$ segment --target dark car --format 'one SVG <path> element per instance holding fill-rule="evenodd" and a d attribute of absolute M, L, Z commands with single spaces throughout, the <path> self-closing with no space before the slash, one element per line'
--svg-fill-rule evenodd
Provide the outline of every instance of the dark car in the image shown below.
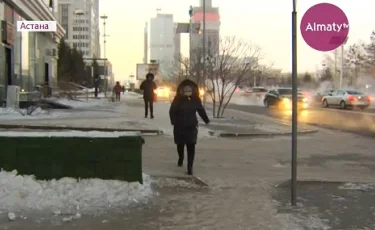
<path fill-rule="evenodd" d="M 322 103 L 322 101 L 323 97 L 327 96 L 335 91 L 334 89 L 327 89 L 321 92 L 318 92 L 314 97 L 314 101 L 317 103 Z"/>
<path fill-rule="evenodd" d="M 280 109 L 292 109 L 292 88 L 279 88 L 275 89 L 272 89 L 267 92 L 264 99 L 264 103 L 265 107 L 275 106 Z M 304 109 L 308 108 L 308 101 L 306 97 L 304 97 L 302 92 L 298 91 L 298 106 L 297 104 L 298 109 Z"/>

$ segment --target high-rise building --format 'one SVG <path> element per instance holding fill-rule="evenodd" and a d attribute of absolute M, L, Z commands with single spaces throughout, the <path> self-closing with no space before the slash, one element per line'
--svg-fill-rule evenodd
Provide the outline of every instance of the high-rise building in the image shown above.
<path fill-rule="evenodd" d="M 143 63 L 146 64 L 148 63 L 148 25 L 146 21 L 144 32 L 144 54 Z"/>
<path fill-rule="evenodd" d="M 57 18 L 60 23 L 66 31 L 65 41 L 72 47 L 74 47 L 83 52 L 84 56 L 88 58 L 96 57 L 100 57 L 100 53 L 99 16 L 99 0 L 58 0 Z"/>
<path fill-rule="evenodd" d="M 212 0 L 200 0 L 200 7 L 193 7 L 193 14 L 191 18 L 192 23 L 199 23 L 202 30 L 203 28 L 203 1 L 205 1 L 206 14 L 205 17 L 206 21 L 205 25 L 206 31 L 205 41 L 206 51 L 207 55 L 212 55 L 219 50 L 220 36 L 220 24 L 221 26 L 220 20 L 219 7 L 212 7 Z M 197 50 L 202 50 L 203 46 L 203 40 L 202 42 L 203 37 L 201 33 L 193 33 L 192 36 L 191 47 L 191 51 L 194 52 Z"/>
<path fill-rule="evenodd" d="M 176 23 L 175 26 L 174 43 L 174 54 L 176 58 L 180 56 L 181 54 L 181 33 L 177 33 L 177 29 L 178 23 Z"/>
<path fill-rule="evenodd" d="M 162 14 L 158 13 L 156 17 L 151 19 L 150 28 L 150 60 L 154 60 L 159 64 L 159 68 L 162 75 L 167 75 L 172 64 L 174 60 L 175 51 L 174 47 L 175 33 L 175 24 L 173 20 L 173 14 Z"/>

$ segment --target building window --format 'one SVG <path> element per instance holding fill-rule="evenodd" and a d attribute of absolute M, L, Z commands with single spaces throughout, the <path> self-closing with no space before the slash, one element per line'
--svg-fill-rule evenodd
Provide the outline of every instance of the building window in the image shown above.
<path fill-rule="evenodd" d="M 6 4 L 4 4 L 4 16 L 5 20 L 13 24 L 14 24 L 14 12 L 11 6 L 10 6 Z"/>
<path fill-rule="evenodd" d="M 62 26 L 66 32 L 65 36 L 68 38 L 69 38 L 69 34 L 68 25 L 67 24 L 63 24 Z"/>

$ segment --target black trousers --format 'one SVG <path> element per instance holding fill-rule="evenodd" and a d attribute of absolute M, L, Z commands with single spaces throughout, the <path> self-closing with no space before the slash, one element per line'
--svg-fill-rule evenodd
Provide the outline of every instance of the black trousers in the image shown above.
<path fill-rule="evenodd" d="M 120 93 L 116 93 L 116 101 L 120 101 Z"/>
<path fill-rule="evenodd" d="M 192 171 L 193 166 L 194 162 L 195 154 L 195 144 L 186 144 L 187 152 L 187 157 L 188 161 L 187 165 L 188 171 Z M 184 152 L 185 144 L 177 144 L 177 150 L 179 157 L 179 162 L 181 162 L 182 163 L 184 159 Z"/>
<path fill-rule="evenodd" d="M 145 117 L 149 116 L 148 115 L 148 110 L 150 110 L 150 114 L 152 118 L 154 114 L 153 113 L 153 100 L 144 99 L 145 113 Z"/>

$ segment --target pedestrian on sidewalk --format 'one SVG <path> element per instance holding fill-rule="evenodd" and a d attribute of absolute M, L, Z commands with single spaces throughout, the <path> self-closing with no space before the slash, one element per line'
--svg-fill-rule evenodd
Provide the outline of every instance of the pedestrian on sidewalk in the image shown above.
<path fill-rule="evenodd" d="M 143 90 L 143 94 L 145 110 L 145 118 L 149 117 L 148 116 L 148 110 L 150 110 L 150 118 L 152 119 L 154 118 L 153 107 L 154 100 L 155 96 L 154 90 L 158 89 L 157 88 L 157 86 L 155 82 L 154 81 L 154 74 L 150 73 L 149 72 L 146 76 L 146 80 L 143 81 L 140 86 L 140 90 Z"/>
<path fill-rule="evenodd" d="M 120 101 L 120 95 L 122 91 L 122 88 L 119 81 L 117 81 L 115 86 L 114 87 L 113 91 L 114 91 L 116 97 L 116 101 Z"/>
<path fill-rule="evenodd" d="M 187 169 L 188 175 L 193 175 L 193 167 L 195 155 L 195 147 L 197 142 L 198 130 L 198 121 L 196 113 L 198 112 L 198 114 L 207 125 L 210 121 L 204 108 L 203 107 L 200 97 L 198 85 L 192 81 L 187 79 L 180 83 L 177 89 L 176 95 L 173 100 L 169 112 L 171 123 L 174 126 L 173 131 L 174 137 L 174 141 L 177 146 L 177 150 L 179 158 L 177 163 L 179 167 L 183 167 L 184 155 L 184 150 L 186 145 L 187 151 Z"/>

